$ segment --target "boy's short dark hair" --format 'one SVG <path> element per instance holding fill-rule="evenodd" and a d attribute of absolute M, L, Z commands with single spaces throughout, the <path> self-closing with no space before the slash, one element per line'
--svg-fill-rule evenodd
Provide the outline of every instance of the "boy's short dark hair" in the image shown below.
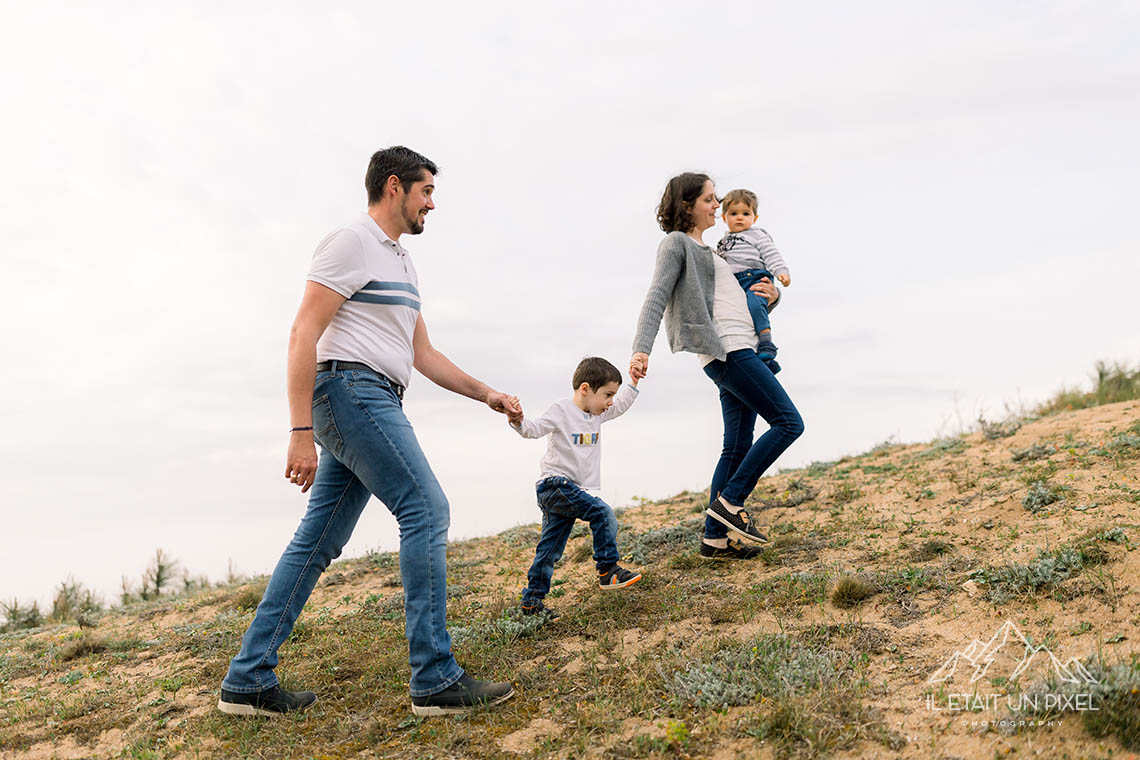
<path fill-rule="evenodd" d="M 582 383 L 587 383 L 590 389 L 596 392 L 608 383 L 616 382 L 620 385 L 622 381 L 621 373 L 615 366 L 605 359 L 600 357 L 589 357 L 582 360 L 575 370 L 572 381 L 574 390 L 579 388 Z"/>
<path fill-rule="evenodd" d="M 728 211 L 734 203 L 745 203 L 755 215 L 758 208 L 758 199 L 755 193 L 746 189 L 734 189 L 725 195 L 721 202 L 722 213 Z"/>
<path fill-rule="evenodd" d="M 406 190 L 414 183 L 423 179 L 424 169 L 434 175 L 438 174 L 439 170 L 436 164 L 417 152 L 403 146 L 393 146 L 373 153 L 366 172 L 365 185 L 368 195 L 368 204 L 378 203 L 383 198 L 384 188 L 388 178 L 393 175 L 397 176 L 402 187 Z"/>

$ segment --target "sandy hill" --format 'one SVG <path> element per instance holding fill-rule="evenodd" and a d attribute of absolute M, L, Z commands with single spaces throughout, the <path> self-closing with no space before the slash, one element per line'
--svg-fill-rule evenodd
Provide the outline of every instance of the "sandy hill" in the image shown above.
<path fill-rule="evenodd" d="M 621 510 L 619 545 L 628 565 L 642 567 L 646 580 L 627 592 L 600 594 L 594 586 L 588 533 L 580 526 L 571 539 L 549 602 L 563 617 L 542 627 L 514 612 L 537 535 L 537 526 L 520 526 L 497 536 L 455 543 L 449 548 L 449 613 L 457 657 L 478 676 L 513 680 L 519 693 L 505 706 L 457 718 L 416 720 L 409 711 L 401 586 L 394 555 L 378 554 L 338 563 L 326 574 L 281 655 L 285 686 L 313 688 L 321 699 L 307 714 L 277 720 L 236 720 L 215 711 L 218 683 L 260 596 L 259 582 L 142 604 L 102 616 L 95 628 L 55 627 L 0 636 L 0 758 L 230 758 L 754 758 L 811 756 L 939 758 L 1044 757 L 1135 757 L 1140 740 L 1140 590 L 1136 586 L 1140 538 L 1140 401 L 1064 413 L 925 444 L 880 446 L 865 454 L 764 478 L 749 502 L 773 538 L 761 560 L 710 564 L 695 553 L 705 494 L 687 493 Z M 1009 677 L 1029 645 L 1039 652 L 1019 679 Z M 1020 635 L 985 646 L 1009 621 Z M 1060 683 L 1049 665 L 1090 677 Z M 988 657 L 995 653 L 980 680 L 971 657 Z M 949 680 L 930 679 L 951 661 Z"/>

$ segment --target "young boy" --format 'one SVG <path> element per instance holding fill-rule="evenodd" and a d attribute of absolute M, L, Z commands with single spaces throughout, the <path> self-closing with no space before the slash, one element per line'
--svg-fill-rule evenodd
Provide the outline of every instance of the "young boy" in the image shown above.
<path fill-rule="evenodd" d="M 522 612 L 529 615 L 545 612 L 552 620 L 558 615 L 544 605 L 543 600 L 550 588 L 554 564 L 560 559 L 575 521 L 581 519 L 589 523 L 593 536 L 593 552 L 600 588 L 605 591 L 627 588 L 642 579 L 640 574 L 622 568 L 616 563 L 619 557 L 616 544 L 617 522 L 611 506 L 586 491 L 600 489 L 600 425 L 626 412 L 637 397 L 637 381 L 632 379 L 630 385 L 621 386 L 621 374 L 615 366 L 603 358 L 591 357 L 582 360 L 573 373 L 573 396 L 556 402 L 534 421 L 523 418 L 508 421 L 523 438 L 537 438 L 550 435 L 548 448 L 540 464 L 540 479 L 536 485 L 537 502 L 543 513 L 542 529 L 534 561 L 528 573 L 528 586 L 522 596 Z"/>
<path fill-rule="evenodd" d="M 746 299 L 760 342 L 757 352 L 775 374 L 780 368 L 775 358 L 778 348 L 772 343 L 767 300 L 749 288 L 765 276 L 771 281 L 777 279 L 785 286 L 791 285 L 790 271 L 768 232 L 755 226 L 758 200 L 755 194 L 745 189 L 737 189 L 727 193 L 722 202 L 722 216 L 730 231 L 718 242 L 717 251 L 727 262 L 746 293 Z"/>

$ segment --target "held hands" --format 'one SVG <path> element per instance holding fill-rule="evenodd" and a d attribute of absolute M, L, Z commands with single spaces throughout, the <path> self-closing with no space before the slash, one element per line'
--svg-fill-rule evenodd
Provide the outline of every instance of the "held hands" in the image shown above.
<path fill-rule="evenodd" d="M 631 381 L 636 387 L 638 381 L 646 376 L 648 372 L 649 356 L 643 352 L 637 352 L 632 355 L 630 362 L 629 369 Z"/>
<path fill-rule="evenodd" d="M 517 397 L 505 394 L 496 391 L 492 391 L 486 395 L 485 403 L 493 410 L 507 415 L 509 423 L 513 425 L 518 425 L 523 418 L 523 414 L 520 402 Z"/>
<path fill-rule="evenodd" d="M 518 410 L 517 414 L 507 412 L 508 421 L 510 425 L 517 428 L 521 426 L 521 423 L 524 418 L 521 402 L 515 399 L 516 405 L 518 406 Z"/>
<path fill-rule="evenodd" d="M 312 432 L 305 430 L 291 433 L 287 456 L 287 465 L 284 477 L 300 487 L 303 494 L 307 492 L 314 482 L 317 465 L 317 456 Z"/>
<path fill-rule="evenodd" d="M 790 285 L 791 279 L 789 274 L 783 273 L 778 275 L 777 274 L 777 278 L 780 282 L 780 283 L 786 287 Z"/>

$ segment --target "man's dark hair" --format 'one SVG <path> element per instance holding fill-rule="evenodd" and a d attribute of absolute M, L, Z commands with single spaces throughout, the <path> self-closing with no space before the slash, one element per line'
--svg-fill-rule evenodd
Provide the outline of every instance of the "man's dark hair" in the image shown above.
<path fill-rule="evenodd" d="M 423 179 L 424 169 L 434 175 L 438 174 L 439 170 L 436 164 L 421 154 L 403 146 L 393 146 L 376 152 L 372 156 L 366 173 L 365 182 L 369 204 L 376 203 L 383 198 L 384 188 L 390 176 L 395 175 L 406 191 L 412 184 Z"/>
<path fill-rule="evenodd" d="M 616 382 L 620 385 L 622 381 L 621 373 L 615 366 L 605 359 L 600 357 L 589 357 L 582 360 L 575 370 L 572 381 L 574 390 L 580 387 L 582 383 L 587 383 L 590 389 L 595 392 L 599 390 L 605 385 L 611 382 Z"/>
<path fill-rule="evenodd" d="M 688 233 L 695 225 L 692 209 L 694 203 L 699 198 L 705 183 L 711 179 L 707 174 L 687 172 L 672 178 L 667 185 L 657 209 L 657 220 L 662 230 L 666 232 L 680 231 Z"/>

